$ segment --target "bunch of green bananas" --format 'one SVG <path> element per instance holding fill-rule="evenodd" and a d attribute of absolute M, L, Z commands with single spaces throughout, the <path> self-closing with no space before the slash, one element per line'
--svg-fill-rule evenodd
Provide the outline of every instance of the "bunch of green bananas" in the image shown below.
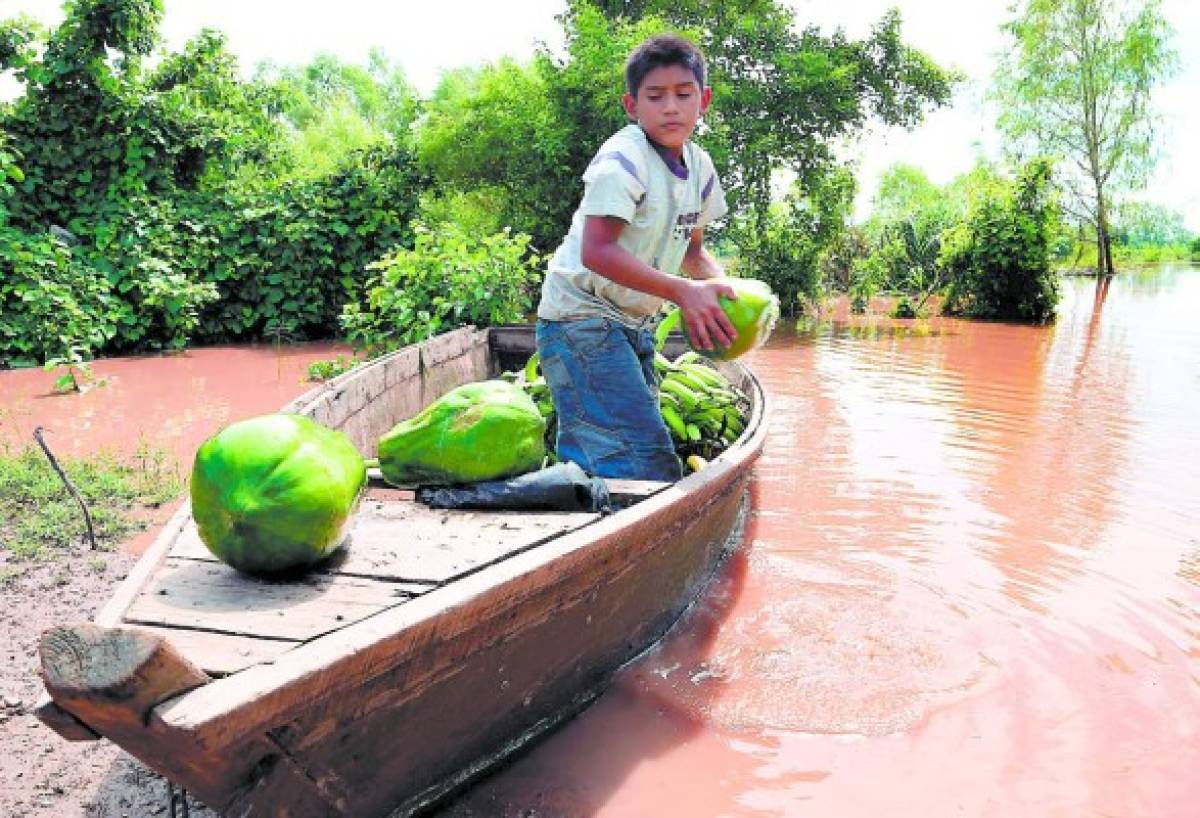
<path fill-rule="evenodd" d="M 698 353 L 690 351 L 681 355 L 673 362 L 660 353 L 656 355 L 655 366 L 660 377 L 659 394 L 660 411 L 681 457 L 695 470 L 695 463 L 701 464 L 721 454 L 745 429 L 745 413 L 750 405 L 747 396 Z M 696 455 L 703 460 L 692 460 Z"/>
<path fill-rule="evenodd" d="M 744 430 L 749 401 L 747 396 L 698 353 L 689 350 L 672 362 L 661 353 L 656 353 L 655 366 L 660 379 L 659 402 L 661 414 L 673 438 L 677 452 L 690 471 L 696 471 L 727 448 Z M 546 452 L 553 453 L 556 437 L 556 417 L 549 387 L 539 373 L 539 359 L 535 353 L 528 361 L 522 373 L 504 372 L 500 378 L 519 384 L 535 403 L 546 422 Z"/>
<path fill-rule="evenodd" d="M 539 356 L 536 352 L 528 360 L 522 372 L 505 371 L 501 374 L 500 378 L 520 386 L 536 405 L 546 424 L 545 439 L 545 449 L 547 453 L 547 463 L 556 462 L 555 451 L 557 430 L 556 415 L 550 390 L 544 378 L 539 373 Z"/>

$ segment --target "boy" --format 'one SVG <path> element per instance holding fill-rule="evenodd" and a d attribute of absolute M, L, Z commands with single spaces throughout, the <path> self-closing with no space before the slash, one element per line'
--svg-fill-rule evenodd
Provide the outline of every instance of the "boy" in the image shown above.
<path fill-rule="evenodd" d="M 721 279 L 724 271 L 703 246 L 703 227 L 728 211 L 710 156 L 689 140 L 711 99 L 702 54 L 689 40 L 673 35 L 658 35 L 640 44 L 626 63 L 623 105 L 632 122 L 604 143 L 584 174 L 585 191 L 569 232 L 549 264 L 538 309 L 537 342 L 542 367 L 558 416 L 557 455 L 601 477 L 672 481 L 681 477 L 681 466 L 659 410 L 651 323 L 665 300 L 678 304 L 692 339 L 706 349 L 731 343 L 737 333 L 718 304 L 718 295 L 737 296 Z"/>

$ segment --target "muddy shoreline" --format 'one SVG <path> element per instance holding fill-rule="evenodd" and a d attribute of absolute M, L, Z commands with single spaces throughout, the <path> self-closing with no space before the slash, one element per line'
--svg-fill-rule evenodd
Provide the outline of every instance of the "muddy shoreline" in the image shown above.
<path fill-rule="evenodd" d="M 90 551 L 84 545 L 47 562 L 10 564 L 0 553 L 0 569 L 12 568 L 22 572 L 0 584 L 0 642 L 6 646 L 0 677 L 0 813 L 8 818 L 65 818 L 72 815 L 93 818 L 131 818 L 169 814 L 166 781 L 108 741 L 68 742 L 42 724 L 31 712 L 43 691 L 36 648 L 42 631 L 59 623 L 91 620 L 138 558 L 123 551 Z M 216 814 L 189 799 L 190 815 L 196 818 L 215 818 Z"/>

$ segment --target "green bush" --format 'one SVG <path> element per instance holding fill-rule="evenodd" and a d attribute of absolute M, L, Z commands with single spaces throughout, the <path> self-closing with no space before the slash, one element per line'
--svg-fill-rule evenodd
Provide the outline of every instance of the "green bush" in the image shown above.
<path fill-rule="evenodd" d="M 529 236 L 506 231 L 481 238 L 450 224 L 444 224 L 435 232 L 418 223 L 414 248 L 395 250 L 368 267 L 374 271 L 367 284 L 365 304 L 351 302 L 344 308 L 341 321 L 348 339 L 358 347 L 375 352 L 417 342 L 445 331 L 470 324 L 485 326 L 523 321 L 532 304 L 533 285 L 539 280 L 538 257 L 528 252 Z"/>
<path fill-rule="evenodd" d="M 854 198 L 855 182 L 853 175 L 846 168 L 837 168 L 818 177 L 804 191 L 797 185 L 785 202 L 773 208 L 762 221 L 742 221 L 735 223 L 732 232 L 737 245 L 745 276 L 765 281 L 778 296 L 784 314 L 793 315 L 802 310 L 802 302 L 819 300 L 822 288 L 824 262 L 846 233 L 846 221 Z"/>
<path fill-rule="evenodd" d="M 326 74 L 340 76 L 337 92 L 326 100 L 308 88 L 290 94 L 284 82 L 244 82 L 221 34 L 207 30 L 151 68 L 145 61 L 159 43 L 160 0 L 79 0 L 68 5 L 64 23 L 45 34 L 19 21 L 0 22 L 0 68 L 9 68 L 24 87 L 24 95 L 0 109 L 0 221 L 14 231 L 0 249 L 0 262 L 30 270 L 4 283 L 0 356 L 28 359 L 180 347 L 191 338 L 207 341 L 326 336 L 336 332 L 342 305 L 360 294 L 364 265 L 412 239 L 407 223 L 414 216 L 422 182 L 406 140 L 389 135 L 412 121 L 412 104 L 400 115 L 380 108 L 408 99 L 402 78 L 386 65 L 373 66 L 372 75 L 322 63 L 309 86 L 321 85 Z M 338 130 L 336 110 L 300 133 L 287 129 L 296 105 L 305 101 L 353 104 L 372 130 L 363 137 Z M 320 153 L 341 158 L 321 168 L 297 168 L 293 163 L 321 138 L 329 137 L 339 144 Z M 78 239 L 69 249 L 51 247 L 43 237 L 56 224 Z M 61 332 L 58 316 L 79 311 L 96 320 Z M 54 285 L 40 295 L 26 285 L 34 275 L 49 275 Z M 23 313 L 14 306 L 21 297 L 47 301 L 45 308 Z M 355 140 L 371 145 L 354 151 Z"/>
<path fill-rule="evenodd" d="M 1051 267 L 1051 241 L 1057 213 L 1051 190 L 1051 164 L 1046 160 L 1034 160 L 1021 169 L 1014 183 L 994 186 L 975 202 L 966 220 L 944 232 L 939 263 L 951 278 L 943 308 L 945 312 L 977 317 L 1032 321 L 1044 321 L 1053 318 L 1060 296 L 1059 280 Z"/>
<path fill-rule="evenodd" d="M 221 298 L 202 314 L 197 337 L 203 340 L 252 339 L 273 335 L 298 339 L 334 335 L 343 306 L 361 296 L 365 267 L 389 250 L 412 243 L 411 219 L 416 215 L 421 183 L 411 151 L 404 146 L 384 143 L 351 156 L 336 174 L 315 179 L 295 179 L 274 190 L 233 192 L 209 202 L 196 212 L 200 233 L 188 239 L 202 246 L 192 253 L 205 264 L 196 275 L 216 285 Z"/>
<path fill-rule="evenodd" d="M 47 233 L 31 235 L 0 225 L 0 268 L 6 272 L 0 278 L 0 360 L 17 365 L 34 365 L 55 358 L 84 360 L 91 357 L 115 335 L 122 315 L 120 303 L 106 277 L 88 265 L 61 240 Z"/>

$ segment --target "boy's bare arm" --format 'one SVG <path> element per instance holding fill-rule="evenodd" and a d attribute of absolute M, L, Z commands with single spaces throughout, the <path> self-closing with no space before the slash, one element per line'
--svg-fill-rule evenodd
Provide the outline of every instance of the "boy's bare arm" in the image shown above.
<path fill-rule="evenodd" d="M 671 301 L 679 307 L 691 337 L 702 349 L 712 349 L 714 345 L 729 346 L 736 337 L 736 331 L 717 301 L 720 294 L 736 299 L 736 292 L 718 278 L 690 279 L 667 274 L 641 261 L 622 247 L 617 240 L 627 223 L 617 217 L 590 216 L 585 219 L 580 259 L 587 268 L 621 285 Z"/>
<path fill-rule="evenodd" d="M 695 228 L 692 233 L 687 250 L 681 263 L 681 269 L 693 279 L 702 280 L 724 277 L 724 271 L 722 267 L 703 245 L 703 228 Z"/>

